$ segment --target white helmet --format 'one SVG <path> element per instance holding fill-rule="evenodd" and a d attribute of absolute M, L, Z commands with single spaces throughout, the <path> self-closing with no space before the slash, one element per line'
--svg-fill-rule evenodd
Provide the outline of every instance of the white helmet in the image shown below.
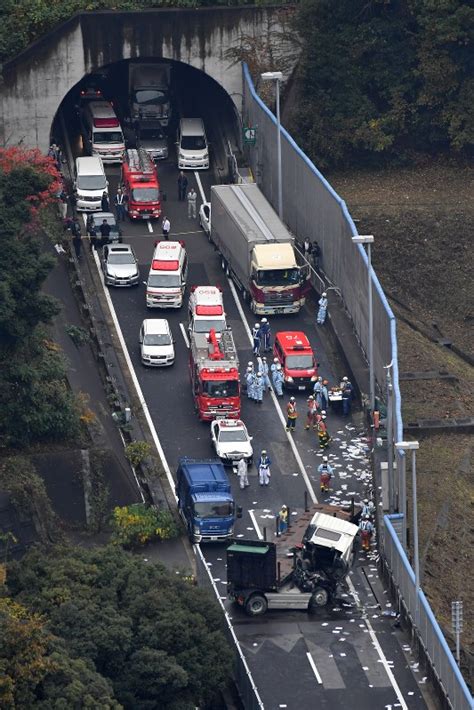
<path fill-rule="evenodd" d="M 260 323 L 256 323 L 255 326 L 256 329 L 260 328 Z"/>
<path fill-rule="evenodd" d="M 268 321 L 266 317 L 264 317 L 261 319 L 261 323 L 267 323 Z"/>
<path fill-rule="evenodd" d="M 250 366 L 247 367 L 247 372 L 252 372 L 252 369 L 254 369 Z"/>
<path fill-rule="evenodd" d="M 326 410 L 322 410 L 321 413 L 322 416 L 326 416 Z"/>
<path fill-rule="evenodd" d="M 261 451 L 262 455 L 266 454 L 268 452 L 264 449 Z"/>
<path fill-rule="evenodd" d="M 327 297 L 327 293 L 325 292 L 323 292 L 322 295 L 322 297 Z"/>
<path fill-rule="evenodd" d="M 273 363 L 278 363 L 279 361 L 277 357 L 274 357 L 273 361 L 275 362 Z"/>
<path fill-rule="evenodd" d="M 282 368 L 281 364 L 278 363 L 276 368 L 277 370 L 281 370 Z"/>
<path fill-rule="evenodd" d="M 253 361 L 249 361 L 248 364 L 249 367 L 253 367 Z"/>
<path fill-rule="evenodd" d="M 294 402 L 295 401 L 295 397 L 291 396 L 293 397 L 290 397 L 290 402 Z"/>
<path fill-rule="evenodd" d="M 343 382 L 347 382 L 348 381 L 348 377 L 346 376 L 345 376 L 342 378 Z"/>

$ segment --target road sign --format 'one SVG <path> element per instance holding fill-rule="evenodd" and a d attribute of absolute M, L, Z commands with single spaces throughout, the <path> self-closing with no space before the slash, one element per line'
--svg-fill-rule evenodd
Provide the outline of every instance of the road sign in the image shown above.
<path fill-rule="evenodd" d="M 244 126 L 243 131 L 243 137 L 244 143 L 253 145 L 257 142 L 256 141 L 257 128 L 247 127 Z"/>

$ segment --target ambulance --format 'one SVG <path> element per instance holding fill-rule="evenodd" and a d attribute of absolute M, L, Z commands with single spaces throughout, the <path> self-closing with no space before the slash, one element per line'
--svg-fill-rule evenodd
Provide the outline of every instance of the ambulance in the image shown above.
<path fill-rule="evenodd" d="M 124 136 L 118 119 L 111 103 L 103 100 L 86 102 L 81 111 L 81 131 L 84 147 L 87 153 L 99 156 L 104 163 L 122 163 L 125 147 Z"/>
<path fill-rule="evenodd" d="M 188 270 L 188 260 L 184 243 L 179 241 L 157 241 L 155 247 L 148 277 L 146 283 L 146 307 L 151 308 L 178 308 L 182 306 Z"/>
<path fill-rule="evenodd" d="M 218 338 L 227 327 L 223 301 L 222 291 L 218 286 L 193 286 L 191 292 L 188 304 L 189 326 L 189 332 L 205 333 L 208 334 L 213 328 Z"/>

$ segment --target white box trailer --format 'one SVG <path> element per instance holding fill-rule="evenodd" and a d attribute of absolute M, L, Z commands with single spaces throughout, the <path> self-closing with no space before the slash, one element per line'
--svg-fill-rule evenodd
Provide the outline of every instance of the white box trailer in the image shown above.
<path fill-rule="evenodd" d="M 264 315 L 283 313 L 298 313 L 305 301 L 305 295 L 309 287 L 307 266 L 298 263 L 293 245 L 294 239 L 275 211 L 255 184 L 219 185 L 211 187 L 211 239 L 221 254 L 222 268 L 238 285 L 254 313 Z"/>

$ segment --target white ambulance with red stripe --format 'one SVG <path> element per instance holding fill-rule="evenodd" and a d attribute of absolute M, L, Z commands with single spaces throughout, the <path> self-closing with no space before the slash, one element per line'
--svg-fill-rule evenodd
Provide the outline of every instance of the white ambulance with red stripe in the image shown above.
<path fill-rule="evenodd" d="M 222 291 L 219 286 L 192 286 L 188 305 L 189 317 L 189 332 L 204 333 L 208 334 L 212 328 L 218 337 L 220 337 L 220 333 L 226 329 L 226 318 L 224 307 Z"/>
<path fill-rule="evenodd" d="M 111 103 L 103 100 L 85 102 L 81 115 L 81 130 L 84 146 L 87 153 L 100 156 L 104 163 L 122 163 L 125 149 L 124 136 L 118 119 Z"/>
<path fill-rule="evenodd" d="M 148 308 L 178 308 L 182 306 L 188 270 L 188 261 L 184 243 L 180 241 L 163 241 L 156 242 L 146 286 L 146 304 Z"/>

